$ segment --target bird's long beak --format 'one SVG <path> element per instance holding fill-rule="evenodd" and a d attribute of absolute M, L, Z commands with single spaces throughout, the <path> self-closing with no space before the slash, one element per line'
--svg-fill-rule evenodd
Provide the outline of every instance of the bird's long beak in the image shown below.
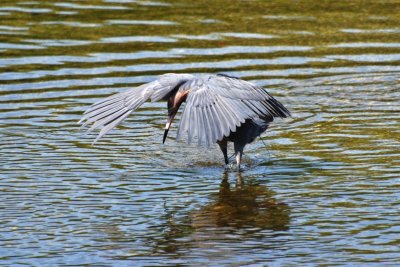
<path fill-rule="evenodd" d="M 186 99 L 188 93 L 187 92 L 181 93 L 182 92 L 177 92 L 177 94 L 171 97 L 168 101 L 168 119 L 165 128 L 163 139 L 163 144 L 164 144 L 168 134 L 168 132 L 175 116 L 177 113 L 181 105 Z"/>
<path fill-rule="evenodd" d="M 166 124 L 164 133 L 163 138 L 163 144 L 164 144 L 167 137 L 168 133 L 171 123 L 170 122 L 166 122 L 168 123 Z"/>
<path fill-rule="evenodd" d="M 169 129 L 171 125 L 176 113 L 172 113 L 174 114 L 171 114 L 168 118 L 165 128 L 163 139 L 163 144 L 164 144 L 168 134 Z"/>

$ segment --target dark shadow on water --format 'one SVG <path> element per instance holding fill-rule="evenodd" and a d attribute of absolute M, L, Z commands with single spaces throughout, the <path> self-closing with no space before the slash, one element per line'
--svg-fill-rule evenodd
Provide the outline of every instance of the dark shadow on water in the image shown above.
<path fill-rule="evenodd" d="M 246 172 L 223 172 L 218 190 L 206 197 L 207 204 L 202 203 L 200 199 L 196 200 L 202 205 L 196 207 L 188 207 L 182 203 L 170 203 L 167 198 L 164 204 L 164 212 L 153 218 L 150 224 L 143 232 L 129 232 L 120 229 L 128 227 L 117 224 L 104 225 L 100 227 L 105 235 L 102 241 L 107 244 L 106 249 L 125 251 L 117 256 L 113 254 L 112 259 L 117 260 L 126 260 L 141 257 L 164 257 L 176 259 L 181 259 L 192 253 L 200 255 L 207 255 L 211 250 L 216 258 L 221 253 L 227 253 L 226 249 L 234 251 L 238 244 L 245 240 L 247 245 L 268 250 L 278 249 L 285 246 L 286 238 L 276 238 L 280 236 L 286 236 L 290 221 L 290 207 L 275 198 L 275 192 L 260 183 L 256 177 L 246 176 Z M 200 198 L 201 192 L 196 192 Z"/>
<path fill-rule="evenodd" d="M 163 234 L 152 240 L 154 250 L 152 254 L 156 255 L 171 254 L 177 256 L 186 251 L 198 248 L 206 244 L 211 247 L 218 246 L 221 242 L 225 243 L 236 242 L 235 240 L 254 240 L 263 239 L 267 236 L 275 236 L 282 232 L 289 229 L 290 217 L 290 209 L 288 205 L 279 201 L 274 198 L 275 193 L 266 186 L 258 184 L 256 180 L 249 177 L 243 177 L 244 174 L 236 172 L 224 172 L 218 192 L 211 194 L 209 204 L 194 210 L 188 211 L 182 216 L 175 216 L 180 212 L 175 210 L 165 207 L 165 224 L 159 229 Z M 264 244 L 266 249 L 271 249 L 277 245 L 275 242 L 268 242 Z"/>
<path fill-rule="evenodd" d="M 232 173 L 225 172 L 221 182 L 219 192 L 212 196 L 212 200 L 210 204 L 205 206 L 198 210 L 192 212 L 190 216 L 192 224 L 195 228 L 210 227 L 215 227 L 254 228 L 276 230 L 287 230 L 290 219 L 290 208 L 284 203 L 280 202 L 274 198 L 274 192 L 263 185 L 258 184 L 256 181 L 244 178 L 242 172 Z M 237 179 L 235 185 L 231 185 L 229 176 L 233 176 Z"/>

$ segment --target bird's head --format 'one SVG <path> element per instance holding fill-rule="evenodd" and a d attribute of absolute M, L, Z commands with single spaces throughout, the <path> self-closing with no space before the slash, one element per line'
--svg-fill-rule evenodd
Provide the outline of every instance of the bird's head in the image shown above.
<path fill-rule="evenodd" d="M 186 91 L 182 92 L 177 90 L 176 94 L 172 95 L 168 100 L 167 105 L 168 103 L 168 117 L 167 122 L 165 128 L 163 139 L 163 143 L 165 143 L 166 138 L 170 127 L 172 123 L 174 118 L 178 111 L 182 103 L 186 100 L 188 92 Z"/>

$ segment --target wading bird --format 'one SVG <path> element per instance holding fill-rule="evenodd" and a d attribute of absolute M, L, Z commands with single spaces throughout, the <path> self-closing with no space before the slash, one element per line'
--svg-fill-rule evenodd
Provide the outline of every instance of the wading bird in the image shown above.
<path fill-rule="evenodd" d="M 177 133 L 177 140 L 184 139 L 189 143 L 194 142 L 207 147 L 214 143 L 218 144 L 224 156 L 226 167 L 230 166 L 227 151 L 227 142 L 233 142 L 236 157 L 237 169 L 240 170 L 241 159 L 245 145 L 252 142 L 266 130 L 275 117 L 284 118 L 290 116 L 290 112 L 264 89 L 241 79 L 222 74 L 210 75 L 202 75 L 178 74 L 168 73 L 160 76 L 154 81 L 129 90 L 113 95 L 90 106 L 79 122 L 84 126 L 92 124 L 88 132 L 101 128 L 95 142 L 123 121 L 126 117 L 149 99 L 156 101 L 162 100 L 167 101 L 168 117 L 163 138 L 164 143 L 174 118 L 183 102 L 187 102 L 182 112 Z"/>

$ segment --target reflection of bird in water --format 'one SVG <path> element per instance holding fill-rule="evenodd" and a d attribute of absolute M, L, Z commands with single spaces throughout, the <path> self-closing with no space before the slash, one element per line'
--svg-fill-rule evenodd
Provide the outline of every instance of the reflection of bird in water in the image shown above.
<path fill-rule="evenodd" d="M 168 118 L 165 129 L 163 140 L 165 142 L 170 126 L 182 103 L 187 102 L 181 117 L 176 139 L 186 139 L 188 143 L 194 141 L 201 145 L 209 146 L 211 144 L 218 143 L 224 155 L 225 162 L 228 166 L 227 146 L 228 142 L 233 142 L 236 156 L 237 169 L 240 169 L 241 159 L 245 145 L 253 141 L 264 132 L 275 118 L 285 118 L 290 116 L 290 112 L 263 88 L 254 85 L 241 79 L 221 74 L 196 76 L 188 74 L 166 74 L 160 76 L 154 81 L 124 92 L 113 95 L 92 105 L 85 113 L 80 122 L 84 125 L 92 124 L 88 131 L 101 129 L 96 141 L 120 123 L 131 113 L 149 99 L 153 101 L 163 100 L 168 102 Z"/>
<path fill-rule="evenodd" d="M 255 184 L 245 184 L 240 173 L 238 173 L 238 179 L 236 188 L 231 188 L 228 179 L 228 174 L 225 173 L 218 193 L 215 201 L 192 214 L 192 223 L 195 228 L 210 227 L 223 227 L 228 226 L 240 228 L 245 227 L 256 227 L 261 229 L 282 230 L 287 230 L 290 218 L 289 215 L 290 211 L 287 205 L 278 201 L 273 197 L 274 193 L 264 186 Z"/>
<path fill-rule="evenodd" d="M 164 208 L 165 208 L 164 223 L 160 226 L 162 235 L 156 238 L 152 235 L 148 235 L 151 240 L 149 243 L 153 243 L 154 247 L 153 255 L 160 252 L 175 253 L 183 252 L 189 249 L 193 249 L 197 253 L 203 253 L 206 248 L 208 257 L 213 257 L 210 253 L 214 250 L 217 254 L 222 250 L 219 246 L 221 239 L 224 243 L 230 239 L 234 239 L 238 238 L 247 240 L 258 239 L 260 230 L 283 231 L 287 230 L 290 220 L 290 208 L 285 204 L 278 201 L 273 197 L 274 193 L 265 186 L 252 183 L 248 178 L 245 184 L 240 173 L 231 173 L 225 172 L 220 187 L 219 191 L 210 196 L 211 203 L 194 210 L 186 210 L 186 205 L 171 205 L 169 208 L 165 203 Z M 228 179 L 228 175 L 235 175 L 237 178 L 236 187 L 231 186 Z M 265 243 L 263 247 L 272 247 L 279 244 L 279 240 L 273 240 L 272 243 Z M 236 253 L 225 247 L 222 251 L 227 254 Z M 271 233 L 274 236 L 279 233 Z"/>

